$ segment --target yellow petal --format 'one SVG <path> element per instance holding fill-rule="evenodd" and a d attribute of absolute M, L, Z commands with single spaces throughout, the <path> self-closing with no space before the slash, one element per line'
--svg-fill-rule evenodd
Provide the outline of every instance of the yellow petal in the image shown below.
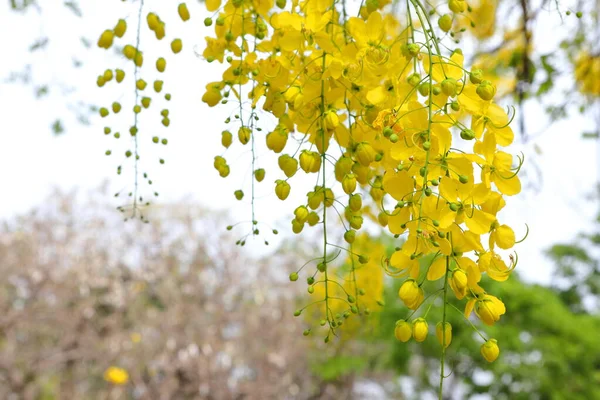
<path fill-rule="evenodd" d="M 495 239 L 496 243 L 500 248 L 504 249 L 508 249 L 513 247 L 515 243 L 515 234 L 513 230 L 507 225 L 502 225 L 496 229 L 494 233 L 495 233 Z"/>
<path fill-rule="evenodd" d="M 465 216 L 465 222 L 467 226 L 473 233 L 478 234 L 484 234 L 489 232 L 491 225 L 495 220 L 494 216 L 478 209 L 473 209 L 465 211 L 467 214 L 471 212 L 473 213 L 471 217 L 468 215 Z"/>
<path fill-rule="evenodd" d="M 434 281 L 440 279 L 446 272 L 446 257 L 439 257 L 430 265 L 427 275 L 427 280 Z"/>

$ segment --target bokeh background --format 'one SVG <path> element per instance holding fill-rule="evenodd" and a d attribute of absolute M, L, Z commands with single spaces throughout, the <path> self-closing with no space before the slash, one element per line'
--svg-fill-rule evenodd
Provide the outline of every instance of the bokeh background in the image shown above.
<path fill-rule="evenodd" d="M 116 1 L 9 0 L 0 3 L 0 140 L 0 219 L 0 399 L 432 399 L 438 380 L 439 346 L 432 336 L 422 345 L 398 343 L 392 335 L 394 322 L 407 314 L 397 296 L 398 281 L 385 277 L 377 262 L 370 263 L 361 279 L 369 289 L 370 315 L 343 327 L 339 338 L 326 345 L 318 335 L 302 336 L 306 329 L 319 325 L 318 309 L 294 319 L 294 310 L 311 302 L 303 281 L 290 283 L 287 275 L 314 256 L 317 241 L 309 235 L 293 236 L 289 216 L 305 194 L 294 190 L 285 204 L 275 198 L 270 183 L 258 184 L 256 210 L 263 234 L 249 238 L 242 249 L 234 243 L 249 231 L 250 204 L 233 198 L 233 190 L 247 187 L 252 174 L 244 165 L 245 153 L 232 157 L 233 174 L 224 182 L 212 167 L 213 157 L 220 153 L 220 136 L 228 109 L 208 109 L 201 99 L 206 83 L 219 79 L 219 67 L 203 61 L 204 38 L 210 31 L 200 22 L 207 16 L 200 2 L 188 2 L 195 24 L 173 25 L 173 34 L 184 39 L 184 52 L 170 59 L 164 82 L 174 97 L 169 106 L 172 125 L 165 130 L 157 119 L 141 118 L 141 128 L 169 138 L 168 146 L 141 145 L 144 171 L 152 177 L 153 185 L 142 189 L 154 200 L 145 211 L 150 222 L 126 221 L 116 207 L 126 205 L 133 181 L 132 168 L 117 176 L 117 165 L 128 165 L 123 154 L 130 142 L 102 134 L 105 124 L 96 113 L 98 107 L 118 99 L 124 104 L 133 99 L 133 88 L 98 89 L 95 78 L 107 68 L 131 68 L 118 53 L 96 49 L 97 35 L 123 17 L 134 27 L 139 3 Z M 501 104 L 517 104 L 514 128 L 520 137 L 513 151 L 526 155 L 523 195 L 510 200 L 502 216 L 522 236 L 529 225 L 529 237 L 518 247 L 519 267 L 507 282 L 490 289 L 507 304 L 508 313 L 488 333 L 500 342 L 503 356 L 493 365 L 482 359 L 471 329 L 458 315 L 450 314 L 454 328 L 446 390 L 447 399 L 600 399 L 600 289 L 598 211 L 598 135 L 600 123 L 599 93 L 586 91 L 584 83 L 600 81 L 600 67 L 576 74 L 582 52 L 600 57 L 597 1 L 554 1 L 478 0 L 472 6 L 494 6 L 493 32 L 464 42 L 477 56 L 473 61 L 492 69 L 505 92 Z M 390 236 L 359 237 L 359 244 L 374 254 L 390 253 L 394 246 Z M 167 21 L 177 19 L 175 3 L 146 0 L 146 6 Z M 127 371 L 127 381 L 119 386 L 105 377 L 111 366 Z M 144 50 L 148 59 L 168 53 L 168 42 Z M 268 172 L 278 167 L 265 153 L 257 159 Z M 132 125 L 133 114 L 124 112 L 117 124 Z M 523 28 L 523 3 L 529 11 Z M 343 273 L 345 260 L 339 258 L 339 271 Z M 106 157 L 105 150 L 112 149 L 116 156 Z"/>

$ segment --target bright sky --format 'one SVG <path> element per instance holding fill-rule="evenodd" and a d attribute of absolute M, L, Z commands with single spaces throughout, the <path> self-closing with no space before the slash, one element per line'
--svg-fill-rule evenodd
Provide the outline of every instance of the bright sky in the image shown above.
<path fill-rule="evenodd" d="M 33 85 L 51 82 L 68 85 L 69 93 L 52 86 L 54 91 L 41 100 L 35 100 L 32 85 L 0 83 L 0 113 L 2 117 L 0 155 L 2 194 L 0 198 L 0 217 L 9 217 L 24 212 L 41 203 L 53 188 L 95 188 L 108 178 L 113 191 L 132 187 L 131 169 L 125 169 L 121 178 L 115 175 L 116 166 L 125 160 L 123 153 L 130 147 L 128 128 L 132 123 L 132 80 L 127 80 L 119 86 L 113 81 L 101 89 L 96 87 L 96 77 L 107 68 L 123 68 L 129 76 L 133 74 L 131 63 L 109 51 L 98 49 L 94 44 L 102 30 L 113 27 L 119 17 L 126 17 L 129 25 L 127 35 L 118 44 L 134 43 L 137 6 L 116 1 L 83 2 L 84 19 L 77 18 L 63 6 L 63 0 L 45 0 L 41 15 L 31 9 L 25 16 L 9 12 L 7 2 L 0 2 L 0 54 L 5 55 L 0 66 L 0 79 L 5 79 L 11 72 L 22 71 L 26 64 L 32 64 Z M 220 133 L 225 127 L 226 107 L 209 109 L 201 100 L 205 84 L 219 78 L 218 65 L 207 64 L 193 52 L 201 53 L 209 30 L 200 23 L 206 17 L 199 2 L 187 2 L 193 18 L 184 25 L 178 19 L 174 2 L 146 1 L 145 13 L 150 6 L 162 3 L 158 12 L 167 23 L 167 40 L 158 43 L 149 33 L 144 21 L 142 38 L 145 60 L 142 77 L 151 84 L 155 78 L 154 59 L 164 54 L 168 61 L 164 91 L 174 94 L 169 109 L 171 124 L 167 130 L 160 126 L 158 111 L 168 105 L 159 98 L 154 99 L 151 108 L 141 114 L 141 134 L 140 138 L 141 170 L 149 172 L 154 182 L 152 189 L 161 192 L 158 204 L 188 196 L 214 209 L 230 210 L 228 224 L 250 219 L 250 205 L 233 199 L 233 191 L 242 186 L 249 197 L 249 175 L 244 167 L 249 155 L 227 156 L 233 173 L 224 181 L 212 167 L 214 155 L 221 154 Z M 587 198 L 597 180 L 597 150 L 594 142 L 580 140 L 580 132 L 592 129 L 592 122 L 574 118 L 552 125 L 532 143 L 512 146 L 512 153 L 524 152 L 526 158 L 528 175 L 521 178 L 526 183 L 533 175 L 533 162 L 542 172 L 543 181 L 536 190 L 526 187 L 520 197 L 507 199 L 507 206 L 499 215 L 500 221 L 514 227 L 518 237 L 525 233 L 525 222 L 531 229 L 528 239 L 516 248 L 520 257 L 519 271 L 527 280 L 545 283 L 549 282 L 552 265 L 541 252 L 553 243 L 573 240 L 596 212 L 595 204 Z M 277 226 L 282 233 L 290 231 L 289 218 L 293 209 L 303 201 L 307 189 L 294 189 L 294 183 L 289 201 L 281 202 L 273 195 L 275 163 L 267 163 L 267 157 L 259 157 L 259 165 L 267 168 L 267 178 L 257 186 L 257 219 Z M 90 126 L 78 124 L 71 109 L 81 102 L 108 107 L 116 99 L 124 105 L 118 119 L 104 120 L 95 114 L 90 115 Z M 544 118 L 541 112 L 532 107 L 526 111 L 529 130 L 537 133 Z M 555 13 L 549 13 L 537 29 L 567 29 Z M 46 51 L 30 53 L 26 47 L 42 35 L 52 38 Z M 57 138 L 51 134 L 50 124 L 58 118 L 66 123 L 67 132 Z M 173 37 L 184 38 L 184 50 L 174 57 L 168 47 Z M 107 125 L 123 134 L 120 140 L 103 135 L 103 127 Z M 155 135 L 169 139 L 169 146 L 153 145 L 149 139 Z M 80 36 L 86 36 L 94 42 L 91 50 L 82 47 Z M 547 35 L 540 35 L 536 46 L 552 46 Z M 72 67 L 74 56 L 85 65 L 78 70 Z M 265 251 L 261 241 L 256 241 L 253 252 Z M 117 206 L 124 204 L 111 196 L 105 200 Z M 105 149 L 112 149 L 113 156 L 104 156 Z M 160 167 L 157 160 L 162 157 L 167 163 Z M 142 184 L 142 193 L 151 194 L 146 186 Z M 272 126 L 267 124 L 262 132 L 266 134 Z M 535 155 L 534 144 L 542 151 Z"/>

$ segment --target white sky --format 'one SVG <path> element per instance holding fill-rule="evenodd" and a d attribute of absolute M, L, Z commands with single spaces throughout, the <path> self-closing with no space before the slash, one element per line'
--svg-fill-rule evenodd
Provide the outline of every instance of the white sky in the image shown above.
<path fill-rule="evenodd" d="M 7 2 L 0 2 L 0 52 L 3 56 L 0 65 L 0 80 L 32 63 L 34 83 L 62 82 L 77 88 L 66 95 L 58 90 L 41 100 L 35 100 L 31 86 L 0 83 L 0 171 L 2 194 L 0 198 L 0 218 L 25 212 L 40 203 L 53 187 L 70 188 L 94 188 L 108 178 L 114 191 L 132 184 L 131 168 L 118 178 L 114 172 L 128 146 L 128 127 L 132 122 L 131 104 L 132 80 L 127 80 L 119 86 L 112 82 L 102 89 L 95 87 L 96 76 L 108 68 L 122 68 L 132 77 L 132 63 L 94 46 L 99 34 L 105 29 L 113 27 L 119 17 L 127 17 L 129 25 L 126 37 L 117 44 L 133 43 L 135 33 L 136 5 L 108 1 L 85 2 L 83 19 L 73 17 L 60 0 L 45 0 L 42 16 L 31 10 L 25 16 L 9 12 Z M 152 189 L 161 192 L 160 201 L 172 201 L 188 195 L 211 208 L 231 210 L 229 224 L 249 219 L 250 209 L 247 202 L 236 202 L 232 191 L 242 186 L 249 197 L 249 177 L 243 166 L 249 159 L 227 156 L 233 172 L 226 180 L 220 178 L 212 165 L 214 156 L 221 153 L 220 136 L 228 112 L 227 107 L 209 108 L 200 100 L 207 82 L 219 79 L 219 66 L 208 64 L 194 54 L 194 46 L 200 54 L 209 31 L 201 22 L 206 16 L 198 2 L 187 2 L 193 18 L 184 25 L 176 15 L 176 2 L 147 1 L 144 14 L 154 5 L 161 3 L 159 15 L 167 22 L 167 38 L 158 44 L 143 24 L 142 48 L 148 43 L 142 75 L 150 84 L 155 79 L 154 60 L 164 54 L 168 63 L 164 91 L 174 94 L 170 106 L 171 126 L 166 130 L 161 127 L 157 113 L 164 106 L 155 99 L 150 109 L 141 113 L 141 169 L 150 173 L 154 183 Z M 573 118 L 552 125 L 540 138 L 526 146 L 515 145 L 511 149 L 512 153 L 525 152 L 527 162 L 534 159 L 544 175 L 540 191 L 526 190 L 516 198 L 507 198 L 507 206 L 499 216 L 500 221 L 513 226 L 519 238 L 525 231 L 525 222 L 532 230 L 527 240 L 516 248 L 520 259 L 519 271 L 525 279 L 545 283 L 549 282 L 552 265 L 541 252 L 555 242 L 569 241 L 585 228 L 596 211 L 596 205 L 586 198 L 597 181 L 597 151 L 595 142 L 580 140 L 580 132 L 593 128 L 593 123 L 582 118 Z M 258 165 L 267 167 L 267 177 L 257 188 L 258 197 L 257 216 L 259 220 L 277 225 L 281 233 L 290 231 L 288 221 L 293 209 L 303 201 L 308 186 L 293 188 L 289 201 L 280 202 L 273 194 L 275 163 L 262 156 Z M 68 108 L 80 101 L 107 107 L 117 98 L 124 106 L 119 118 L 108 124 L 123 133 L 119 142 L 101 131 L 108 123 L 96 115 L 90 116 L 91 126 L 79 125 Z M 46 51 L 33 54 L 26 47 L 43 34 L 52 39 Z M 66 122 L 67 132 L 57 138 L 50 133 L 50 125 L 57 117 Z M 564 29 L 555 13 L 550 13 L 538 29 Z M 184 38 L 184 50 L 177 57 L 170 54 L 169 43 L 174 36 Z M 536 131 L 543 116 L 531 107 L 528 122 L 531 131 Z M 153 145 L 149 140 L 155 134 L 169 139 L 169 146 Z M 92 49 L 84 49 L 79 38 L 82 34 L 94 41 Z M 546 35 L 540 35 L 536 45 L 547 47 L 553 45 Z M 85 62 L 82 69 L 72 69 L 73 56 Z M 265 251 L 261 241 L 256 241 L 254 252 Z M 109 196 L 106 200 L 116 206 L 124 204 Z M 160 156 L 166 158 L 166 165 L 159 166 L 157 160 Z M 542 155 L 534 155 L 533 144 L 541 149 Z M 112 157 L 106 157 L 103 152 L 109 148 L 113 150 Z M 263 125 L 263 136 L 272 127 Z"/>

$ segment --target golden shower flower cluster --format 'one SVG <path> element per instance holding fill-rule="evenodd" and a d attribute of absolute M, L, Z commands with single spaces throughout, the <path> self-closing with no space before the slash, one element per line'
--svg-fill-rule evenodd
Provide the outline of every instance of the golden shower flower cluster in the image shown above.
<path fill-rule="evenodd" d="M 234 145 L 251 147 L 253 169 L 259 161 L 256 154 L 266 148 L 278 158 L 279 171 L 271 171 L 274 193 L 282 201 L 296 188 L 293 178 L 298 174 L 314 175 L 315 186 L 308 189 L 305 202 L 296 206 L 290 226 L 295 234 L 318 226 L 323 232 L 323 252 L 308 275 L 309 293 L 320 295 L 325 317 L 321 322 L 327 327 L 326 342 L 347 317 L 365 310 L 355 293 L 356 279 L 339 285 L 331 275 L 335 251 L 347 251 L 355 261 L 354 269 L 370 262 L 371 251 L 352 245 L 367 219 L 383 226 L 398 239 L 397 250 L 383 261 L 386 273 L 404 280 L 398 296 L 413 313 L 440 296 L 444 299 L 444 320 L 438 324 L 437 335 L 444 348 L 450 344 L 452 328 L 445 319 L 446 305 L 462 302 L 466 319 L 473 311 L 486 326 L 495 324 L 507 310 L 501 300 L 483 288 L 484 276 L 499 281 L 507 280 L 517 261 L 508 251 L 516 244 L 514 229 L 503 223 L 499 213 L 505 205 L 505 197 L 518 194 L 522 189 L 517 173 L 523 161 L 506 151 L 514 139 L 507 111 L 494 102 L 496 87 L 480 70 L 465 69 L 461 48 L 448 50 L 437 37 L 454 30 L 468 8 L 463 0 L 449 0 L 444 14 L 441 6 L 432 12 L 419 0 L 410 0 L 404 13 L 394 14 L 385 2 L 367 1 L 353 17 L 346 2 L 315 0 L 273 2 L 261 0 L 211 0 L 205 4 L 215 17 L 204 20 L 206 26 L 214 26 L 214 35 L 206 38 L 205 60 L 224 64 L 222 79 L 208 84 L 202 100 L 210 106 L 227 105 L 233 93 L 239 113 L 224 122 L 237 126 L 222 133 L 221 140 L 227 150 Z M 412 321 L 400 320 L 395 334 L 401 341 L 424 341 L 429 331 L 425 313 Z M 496 341 L 486 340 L 481 352 L 489 362 L 498 356 Z M 226 152 L 215 157 L 215 167 L 223 178 L 229 174 Z M 344 228 L 343 241 L 336 242 L 328 227 L 337 220 Z M 265 134 L 258 126 L 258 112 L 272 116 L 271 127 Z M 424 280 L 440 282 L 438 291 L 425 294 L 423 287 Z M 433 13 L 439 13 L 437 27 L 431 23 Z M 294 271 L 289 278 L 296 282 L 300 274 Z"/>
<path fill-rule="evenodd" d="M 155 144 L 168 145 L 168 139 L 157 135 L 155 130 L 151 135 L 144 132 L 140 132 L 139 121 L 140 116 L 149 112 L 153 104 L 163 129 L 169 127 L 171 123 L 169 109 L 159 107 L 162 101 L 167 102 L 171 101 L 171 94 L 163 92 L 165 82 L 161 78 L 167 67 L 166 57 L 158 57 L 150 66 L 145 63 L 144 54 L 141 48 L 141 35 L 142 29 L 147 29 L 152 32 L 158 42 L 167 37 L 166 24 L 156 13 L 151 11 L 143 13 L 144 2 L 140 2 L 139 9 L 139 18 L 131 36 L 127 38 L 128 24 L 124 19 L 119 19 L 113 28 L 104 30 L 97 41 L 98 47 L 108 50 L 115 46 L 128 62 L 123 67 L 114 69 L 109 68 L 97 77 L 96 82 L 98 87 L 107 89 L 111 86 L 115 93 L 115 100 L 112 104 L 100 107 L 99 112 L 101 118 L 108 120 L 120 113 L 123 106 L 119 100 L 123 95 L 123 85 L 129 85 L 135 94 L 134 103 L 132 107 L 133 115 L 133 123 L 127 128 L 129 135 L 123 134 L 131 139 L 126 145 L 126 149 L 123 153 L 126 161 L 130 160 L 133 165 L 134 181 L 134 189 L 127 194 L 134 203 L 130 206 L 124 206 L 117 208 L 122 212 L 131 211 L 131 217 L 139 216 L 143 221 L 147 222 L 140 209 L 150 203 L 138 193 L 138 180 L 141 175 L 148 186 L 153 184 L 147 173 L 139 173 L 138 168 L 141 159 L 139 138 Z M 185 3 L 180 3 L 177 9 L 180 19 L 184 22 L 190 19 L 190 14 Z M 104 135 L 112 135 L 114 139 L 121 139 L 121 132 L 113 126 L 105 126 Z M 170 44 L 171 51 L 176 54 L 182 50 L 182 41 L 178 38 L 173 38 Z M 117 168 L 117 174 L 121 176 L 125 163 L 121 163 Z M 110 157 L 114 152 L 109 149 L 104 153 Z M 165 160 L 159 157 L 158 164 L 164 164 Z M 125 72 L 127 68 L 132 70 L 130 74 Z M 122 84 L 116 88 L 113 84 Z M 158 192 L 154 192 L 154 196 L 158 196 Z M 127 80 L 130 75 L 133 79 Z M 120 192 L 114 196 L 120 196 Z"/>
<path fill-rule="evenodd" d="M 600 55 L 593 55 L 586 52 L 582 52 L 577 59 L 575 63 L 575 78 L 580 91 L 584 94 L 594 96 L 600 96 Z"/>
<path fill-rule="evenodd" d="M 461 48 L 446 48 L 473 22 L 469 14 L 473 11 L 464 0 L 450 0 L 433 9 L 422 0 L 408 0 L 402 8 L 383 0 L 365 0 L 359 7 L 344 0 L 206 0 L 206 8 L 215 14 L 202 22 L 215 31 L 206 39 L 205 60 L 223 65 L 222 79 L 207 84 L 202 99 L 209 107 L 223 106 L 233 111 L 224 131 L 214 134 L 225 150 L 214 158 L 214 167 L 222 178 L 229 177 L 232 168 L 249 168 L 251 173 L 252 230 L 237 243 L 244 245 L 248 236 L 260 234 L 254 209 L 256 185 L 272 185 L 273 194 L 283 201 L 295 190 L 307 194 L 304 201 L 291 207 L 291 229 L 295 234 L 311 230 L 323 238 L 320 254 L 289 277 L 293 282 L 305 274 L 308 290 L 324 313 L 320 324 L 326 329 L 325 342 L 352 316 L 366 314 L 377 302 L 382 285 L 372 265 L 378 265 L 390 275 L 404 280 L 398 295 L 411 314 L 398 322 L 395 334 L 400 341 L 425 341 L 430 331 L 424 304 L 430 308 L 437 297 L 443 299 L 443 317 L 434 330 L 442 346 L 442 381 L 445 349 L 451 344 L 452 328 L 446 318 L 446 309 L 462 307 L 468 324 L 473 311 L 486 326 L 495 324 L 507 310 L 501 300 L 485 290 L 485 279 L 506 281 L 518 261 L 510 251 L 517 242 L 513 229 L 502 222 L 500 211 L 505 207 L 506 198 L 522 191 L 518 173 L 523 161 L 508 151 L 514 138 L 509 113 L 495 102 L 497 87 L 482 71 L 467 68 Z M 377 224 L 395 237 L 396 250 L 387 256 L 358 237 L 367 224 Z M 159 41 L 167 35 L 165 22 L 153 13 L 146 13 L 146 23 Z M 144 60 L 139 43 L 123 47 L 123 55 L 134 62 L 136 75 Z M 228 153 L 234 148 L 249 149 L 250 161 L 245 167 L 227 162 Z M 482 355 L 491 362 L 499 355 L 497 343 L 478 332 L 484 340 Z M 102 33 L 97 45 L 109 49 L 121 32 L 120 25 Z M 278 170 L 268 172 L 259 164 L 269 155 L 277 158 Z M 349 259 L 341 281 L 335 259 L 343 252 Z M 184 46 L 180 39 L 171 40 L 171 52 L 178 54 Z M 191 19 L 185 5 L 177 6 L 182 22 Z M 428 293 L 422 288 L 425 281 L 435 282 L 437 289 Z M 136 94 L 147 90 L 144 80 L 136 79 Z M 310 187 L 303 187 L 299 174 L 313 178 Z M 159 74 L 167 63 L 162 57 L 155 62 Z M 233 193 L 239 201 L 246 196 L 241 188 Z M 104 75 L 98 78 L 99 85 L 111 81 Z M 100 114 L 106 118 L 110 113 L 106 107 Z M 341 235 L 333 228 L 334 224 L 344 230 Z M 155 92 L 163 88 L 154 81 Z M 308 306 L 295 312 L 300 316 Z"/>

